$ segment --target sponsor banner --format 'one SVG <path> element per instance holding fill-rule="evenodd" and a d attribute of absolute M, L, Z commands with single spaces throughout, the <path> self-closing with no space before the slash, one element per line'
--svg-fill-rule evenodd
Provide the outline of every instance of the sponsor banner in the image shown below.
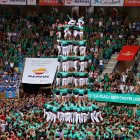
<path fill-rule="evenodd" d="M 64 4 L 64 0 L 39 0 L 39 5 L 43 5 L 52 6 L 63 6 Z"/>
<path fill-rule="evenodd" d="M 27 5 L 36 5 L 36 0 L 27 0 Z"/>
<path fill-rule="evenodd" d="M 65 6 L 90 6 L 90 0 L 65 0 Z"/>
<path fill-rule="evenodd" d="M 118 94 L 107 92 L 102 92 L 104 93 L 100 92 L 89 92 L 88 95 L 89 98 L 97 101 L 110 102 L 120 103 L 133 104 L 140 104 L 140 95 L 134 94 Z"/>
<path fill-rule="evenodd" d="M 6 98 L 15 98 L 16 96 L 15 92 L 11 91 L 7 92 L 6 93 Z"/>
<path fill-rule="evenodd" d="M 124 0 L 91 0 L 91 6 L 123 6 L 124 2 Z"/>
<path fill-rule="evenodd" d="M 26 5 L 26 0 L 0 0 L 0 4 L 7 5 Z"/>
<path fill-rule="evenodd" d="M 52 84 L 54 79 L 57 68 L 57 58 L 26 58 L 25 63 L 24 71 L 23 72 L 22 83 L 37 84 Z"/>
<path fill-rule="evenodd" d="M 120 52 L 120 53 L 117 59 L 119 61 L 130 61 L 134 59 L 136 55 L 139 50 L 140 47 L 138 46 L 124 46 Z"/>
<path fill-rule="evenodd" d="M 124 6 L 140 6 L 140 0 L 125 0 L 124 2 Z"/>

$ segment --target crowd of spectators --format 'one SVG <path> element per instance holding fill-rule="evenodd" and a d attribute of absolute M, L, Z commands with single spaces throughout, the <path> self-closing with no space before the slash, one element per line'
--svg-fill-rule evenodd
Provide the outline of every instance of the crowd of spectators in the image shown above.
<path fill-rule="evenodd" d="M 44 140 L 57 139 L 72 139 L 93 140 L 98 139 L 103 140 L 103 139 L 107 140 L 108 139 L 113 140 L 111 139 L 119 140 L 123 139 L 132 140 L 132 139 L 139 140 L 140 136 L 140 107 L 136 105 L 136 109 L 133 109 L 133 107 L 129 107 L 124 105 L 118 106 L 106 103 L 102 104 L 92 101 L 88 100 L 88 104 L 94 104 L 99 107 L 102 112 L 102 116 L 104 120 L 98 123 L 89 121 L 90 122 L 79 124 L 73 123 L 69 123 L 61 122 L 57 119 L 55 124 L 51 121 L 47 121 L 44 115 L 43 111 L 46 105 L 50 103 L 55 101 L 54 105 L 58 103 L 60 104 L 64 104 L 69 101 L 59 99 L 61 100 L 56 100 L 51 97 L 47 97 L 41 94 L 36 95 L 38 96 L 30 95 L 32 96 L 25 96 L 20 99 L 7 100 L 2 99 L 0 103 L 1 108 L 0 117 L 1 122 L 0 125 L 1 126 L 0 137 L 1 140 L 9 140 L 16 139 L 14 140 L 29 139 L 37 140 L 40 139 Z M 79 102 L 83 102 L 87 103 L 87 100 L 79 100 L 74 102 L 76 105 Z"/>
<path fill-rule="evenodd" d="M 63 98 L 57 101 L 57 98 L 47 97 L 39 94 L 36 96 L 21 97 L 21 99 L 14 99 L 10 100 L 6 99 L 0 99 L 0 110 L 0 139 L 5 140 L 20 140 L 24 139 L 29 140 L 31 139 L 36 140 L 42 139 L 47 140 L 54 140 L 61 139 L 72 140 L 70 139 L 94 140 L 98 139 L 103 140 L 113 139 L 118 140 L 133 140 L 131 139 L 140 140 L 140 107 L 136 106 L 135 111 L 133 107 L 110 105 L 106 103 L 103 104 L 91 101 L 86 98 L 79 98 L 73 101 L 69 98 Z M 122 73 L 116 72 L 104 75 L 103 79 L 100 78 L 100 75 L 104 69 L 104 65 L 108 62 L 113 53 L 118 53 L 124 44 L 135 44 L 136 38 L 138 37 L 139 33 L 134 30 L 131 26 L 127 25 L 125 20 L 120 17 L 113 18 L 109 17 L 96 15 L 89 17 L 85 17 L 85 28 L 84 39 L 87 40 L 87 47 L 86 54 L 88 62 L 88 66 L 87 70 L 89 73 L 89 88 L 93 91 L 123 93 L 140 93 L 140 79 L 136 80 L 134 73 L 130 71 Z M 20 73 L 15 71 L 19 64 L 24 64 L 24 58 L 29 57 L 36 57 L 40 58 L 51 57 L 57 57 L 58 55 L 56 36 L 57 27 L 61 22 L 58 17 L 44 16 L 32 18 L 31 17 L 19 18 L 5 18 L 0 23 L 0 27 L 2 31 L 5 31 L 5 39 L 0 42 L 0 92 L 4 92 L 8 90 L 14 91 L 18 86 L 20 79 L 19 77 Z M 56 123 L 48 121 L 44 117 L 44 113 L 45 105 L 49 103 L 53 105 L 53 107 L 57 107 L 61 104 L 63 104 L 63 108 L 70 106 L 69 102 L 75 104 L 79 110 L 81 104 L 86 104 L 86 106 L 94 105 L 99 107 L 102 112 L 103 121 L 99 122 L 91 122 L 90 118 L 87 123 L 81 123 L 77 124 L 73 123 L 65 123 L 56 119 Z M 63 21 L 63 23 L 67 20 L 67 16 Z"/>

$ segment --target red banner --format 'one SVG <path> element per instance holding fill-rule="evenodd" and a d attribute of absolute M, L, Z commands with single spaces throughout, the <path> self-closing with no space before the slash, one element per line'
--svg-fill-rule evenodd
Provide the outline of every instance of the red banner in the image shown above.
<path fill-rule="evenodd" d="M 140 0 L 125 0 L 124 2 L 124 6 L 140 6 Z"/>
<path fill-rule="evenodd" d="M 64 0 L 39 0 L 39 5 L 50 6 L 63 6 L 64 4 Z"/>
<path fill-rule="evenodd" d="M 124 46 L 120 52 L 120 53 L 117 59 L 119 61 L 129 61 L 134 59 L 140 47 L 138 46 Z"/>

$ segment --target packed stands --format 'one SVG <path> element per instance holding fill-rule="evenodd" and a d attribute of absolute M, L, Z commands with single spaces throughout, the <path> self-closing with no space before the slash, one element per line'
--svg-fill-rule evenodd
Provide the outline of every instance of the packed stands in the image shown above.
<path fill-rule="evenodd" d="M 112 54 L 119 53 L 124 45 L 128 45 L 137 44 L 136 39 L 139 35 L 132 26 L 125 26 L 126 19 L 119 17 L 113 18 L 106 16 L 93 15 L 90 17 L 83 17 L 85 24 L 83 29 L 71 29 L 70 32 L 66 33 L 68 31 L 66 26 L 71 20 L 75 20 L 65 14 L 65 18 L 61 21 L 58 17 L 60 16 L 49 17 L 49 15 L 43 15 L 37 18 L 37 22 L 30 17 L 10 18 L 5 17 L 4 21 L 0 22 L 0 27 L 4 28 L 6 34 L 6 38 L 0 42 L 0 93 L 6 94 L 8 92 L 12 93 L 18 90 L 21 98 L 15 99 L 0 99 L 0 139 L 5 140 L 16 139 L 20 140 L 24 139 L 29 140 L 55 140 L 59 139 L 70 140 L 97 140 L 140 140 L 140 106 L 138 105 L 117 104 L 95 101 L 88 98 L 88 91 L 96 93 L 97 92 L 101 93 L 106 92 L 115 93 L 123 95 L 131 93 L 136 94 L 140 94 L 140 79 L 136 77 L 135 73 L 130 70 L 120 73 L 119 71 L 115 71 L 110 74 L 106 73 L 102 79 L 100 76 L 112 55 Z M 24 58 L 29 58 L 35 58 L 58 57 L 58 70 L 52 95 L 46 97 L 44 92 L 40 91 L 37 95 L 24 92 L 20 82 L 24 65 Z M 72 51 L 63 50 L 67 46 L 72 45 Z M 70 67 L 65 66 L 67 61 L 71 63 Z M 72 82 L 66 82 L 68 78 L 73 78 Z M 86 50 L 82 51 L 79 49 L 86 46 Z M 10 98 L 15 96 L 9 94 Z M 82 35 L 77 35 L 80 31 Z M 86 80 L 83 85 L 82 80 Z M 73 36 L 74 32 L 73 30 L 75 30 L 75 36 Z M 84 67 L 81 66 L 84 61 Z M 86 39 L 86 43 L 82 41 Z M 67 31 L 64 34 L 63 30 Z M 75 49 L 73 52 L 73 45 Z"/>

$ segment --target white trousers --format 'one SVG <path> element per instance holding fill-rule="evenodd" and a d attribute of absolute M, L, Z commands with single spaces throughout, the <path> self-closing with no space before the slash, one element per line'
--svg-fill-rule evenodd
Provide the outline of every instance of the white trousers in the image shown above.
<path fill-rule="evenodd" d="M 63 79 L 62 80 L 62 86 L 67 86 L 68 85 L 68 81 Z"/>
<path fill-rule="evenodd" d="M 69 112 L 65 113 L 65 122 L 69 122 L 70 123 L 71 122 L 71 118 L 72 116 L 70 112 L 68 113 Z"/>
<path fill-rule="evenodd" d="M 84 63 L 81 62 L 80 65 L 80 70 L 82 73 L 85 69 Z"/>
<path fill-rule="evenodd" d="M 61 69 L 61 62 L 59 62 L 58 65 L 58 71 L 62 70 Z"/>
<path fill-rule="evenodd" d="M 72 51 L 73 45 L 68 45 L 68 53 L 72 53 Z"/>
<path fill-rule="evenodd" d="M 50 120 L 53 121 L 54 124 L 56 121 L 56 114 L 55 114 L 51 112 L 50 113 L 50 118 L 51 116 Z"/>
<path fill-rule="evenodd" d="M 79 85 L 82 86 L 84 85 L 84 80 L 79 80 Z"/>
<path fill-rule="evenodd" d="M 59 116 L 59 120 L 62 122 L 66 121 L 65 120 L 65 115 L 62 111 Z"/>
<path fill-rule="evenodd" d="M 57 46 L 58 50 L 58 54 L 62 53 L 61 52 L 61 46 L 59 45 Z"/>
<path fill-rule="evenodd" d="M 73 49 L 74 54 L 77 55 L 78 50 L 78 46 L 74 46 Z"/>
<path fill-rule="evenodd" d="M 60 78 L 56 78 L 56 85 L 59 86 L 61 82 Z"/>
<path fill-rule="evenodd" d="M 91 120 L 94 122 L 98 122 L 99 123 L 101 119 L 102 121 L 103 119 L 101 116 L 101 112 L 96 112 L 95 110 L 92 114 L 91 112 Z M 100 118 L 100 120 L 98 119 Z M 99 117 L 99 116 L 100 116 L 100 117 Z"/>
<path fill-rule="evenodd" d="M 65 56 L 67 55 L 67 47 L 64 47 L 63 45 L 62 51 L 62 55 Z"/>
<path fill-rule="evenodd" d="M 63 65 L 62 68 L 63 71 L 66 72 L 70 69 L 69 68 L 67 65 Z"/>
<path fill-rule="evenodd" d="M 80 113 L 77 113 L 76 116 L 76 123 L 77 125 L 79 121 L 79 124 L 81 122 L 80 117 Z"/>

